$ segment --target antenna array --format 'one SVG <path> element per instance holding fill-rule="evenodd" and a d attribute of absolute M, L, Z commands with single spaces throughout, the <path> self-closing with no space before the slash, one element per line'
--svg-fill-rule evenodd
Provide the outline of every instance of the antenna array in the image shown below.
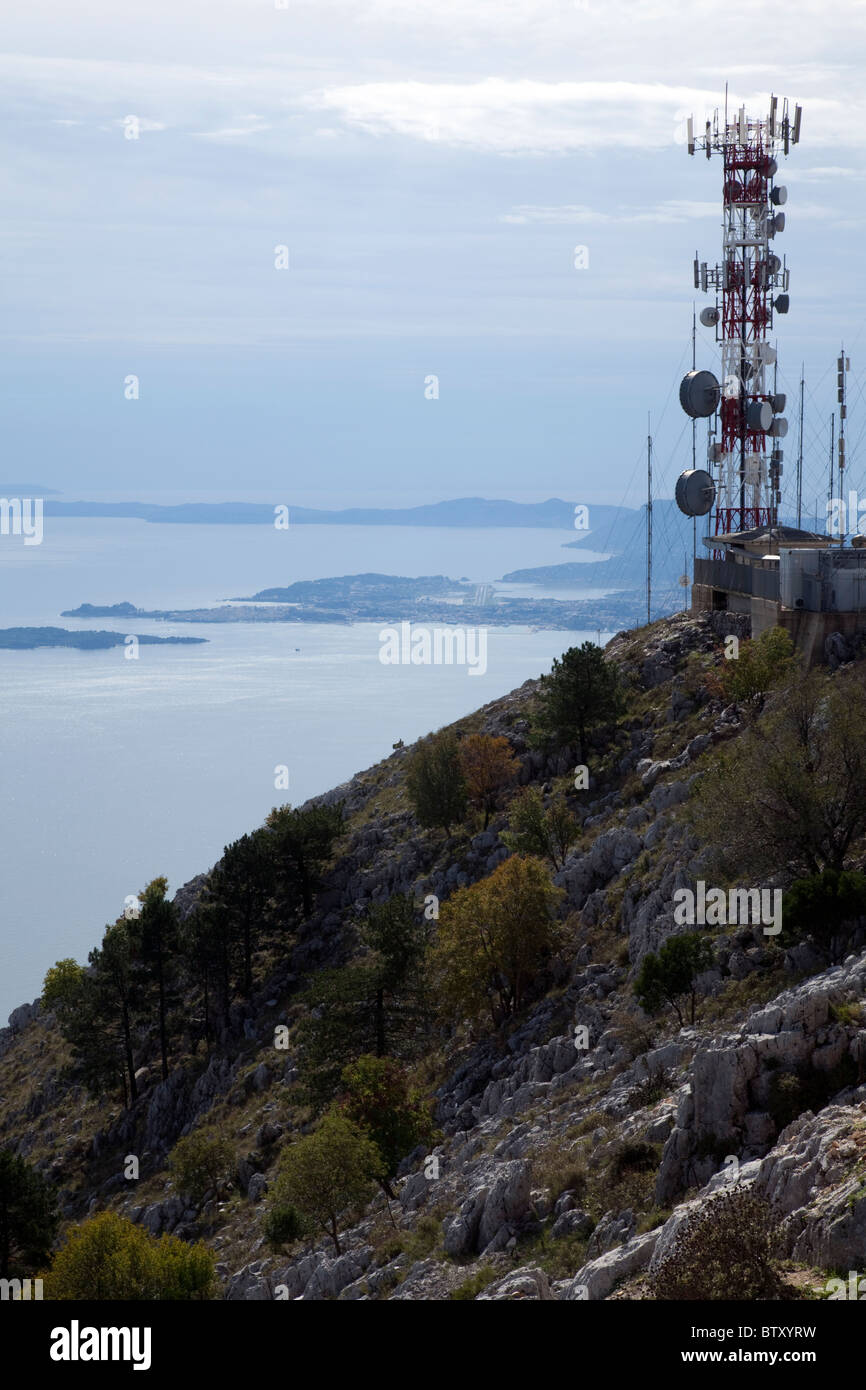
<path fill-rule="evenodd" d="M 767 115 L 752 119 L 742 105 L 732 120 L 726 110 L 720 121 L 718 109 L 701 134 L 695 134 L 693 118 L 689 118 L 687 140 L 689 155 L 703 149 L 708 159 L 717 152 L 723 159 L 723 260 L 712 267 L 694 257 L 694 288 L 714 295 L 715 304 L 700 311 L 701 325 L 714 328 L 721 352 L 722 383 L 707 371 L 688 373 L 680 388 L 681 405 L 692 418 L 715 417 L 707 455 L 715 491 L 714 535 L 775 524 L 781 499 L 782 440 L 787 433 L 784 395 L 771 390 L 766 376 L 777 360 L 771 341 L 775 315 L 789 312 L 789 270 L 772 246 L 777 235 L 784 231 L 787 190 L 775 182 L 779 156 L 800 140 L 801 108 L 796 105 L 792 117 L 787 103 L 772 95 Z"/>

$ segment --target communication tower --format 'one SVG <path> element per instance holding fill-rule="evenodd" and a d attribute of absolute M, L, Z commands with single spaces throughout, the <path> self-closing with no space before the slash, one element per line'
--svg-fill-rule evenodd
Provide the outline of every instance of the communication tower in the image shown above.
<path fill-rule="evenodd" d="M 788 102 L 771 95 L 768 114 L 755 119 L 742 107 L 730 120 L 726 103 L 722 121 L 717 110 L 700 135 L 695 133 L 693 117 L 688 120 L 688 152 L 720 153 L 723 163 L 723 260 L 713 267 L 694 258 L 694 287 L 715 296 L 715 303 L 700 312 L 702 326 L 715 328 L 721 356 L 721 384 L 710 370 L 691 370 L 680 385 L 680 403 L 691 419 L 711 418 L 707 469 L 689 470 L 677 484 L 677 502 L 687 515 L 705 515 L 715 507 L 711 534 L 720 535 L 778 524 L 783 453 L 780 442 L 786 435 L 785 396 L 772 390 L 768 376 L 777 359 L 771 341 L 775 315 L 789 312 L 789 270 L 773 247 L 776 236 L 784 230 L 787 189 L 775 182 L 779 157 L 800 140 L 801 106 L 789 115 Z"/>

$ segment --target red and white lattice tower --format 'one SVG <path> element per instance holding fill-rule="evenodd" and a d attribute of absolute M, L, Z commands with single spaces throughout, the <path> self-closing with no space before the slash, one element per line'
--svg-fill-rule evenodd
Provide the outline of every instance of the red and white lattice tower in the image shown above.
<path fill-rule="evenodd" d="M 775 313 L 787 313 L 789 272 L 773 248 L 776 235 L 784 230 L 786 189 L 775 182 L 779 157 L 800 139 L 801 107 L 789 118 L 788 103 L 771 96 L 768 115 L 753 120 L 742 106 L 734 119 L 716 114 L 697 137 L 690 118 L 688 125 L 688 150 L 723 155 L 723 261 L 713 268 L 694 260 L 695 288 L 715 292 L 716 305 L 700 312 L 702 325 L 715 328 L 721 354 L 721 383 L 712 410 L 712 373 L 691 373 L 681 387 L 681 402 L 689 415 L 708 417 L 718 409 L 718 435 L 709 442 L 709 469 L 715 484 L 713 534 L 717 535 L 777 524 L 783 454 L 779 442 L 787 432 L 787 422 L 781 414 L 786 398 L 773 390 L 775 351 L 770 342 Z"/>

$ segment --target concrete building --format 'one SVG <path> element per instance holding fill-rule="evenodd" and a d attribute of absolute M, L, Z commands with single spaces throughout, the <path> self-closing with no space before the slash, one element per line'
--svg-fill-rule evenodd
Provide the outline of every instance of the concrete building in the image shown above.
<path fill-rule="evenodd" d="M 753 530 L 704 538 L 704 544 L 717 553 L 709 558 L 696 558 L 691 611 L 729 611 L 749 616 L 753 638 L 775 625 L 785 628 L 810 665 L 826 660 L 828 636 L 836 632 L 847 638 L 866 632 L 866 536 L 853 536 L 851 548 L 842 548 L 832 537 L 777 524 Z"/>

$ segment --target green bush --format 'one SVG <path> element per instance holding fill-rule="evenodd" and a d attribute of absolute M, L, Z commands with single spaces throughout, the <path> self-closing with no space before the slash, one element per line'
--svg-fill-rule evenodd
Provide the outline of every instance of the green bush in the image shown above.
<path fill-rule="evenodd" d="M 278 1247 L 292 1243 L 302 1237 L 307 1232 L 307 1225 L 298 1209 L 289 1202 L 282 1201 L 274 1204 L 266 1214 L 262 1227 L 265 1238 L 271 1247 Z"/>
<path fill-rule="evenodd" d="M 563 865 L 569 849 L 579 834 L 579 823 L 569 810 L 565 799 L 561 795 L 553 799 L 549 808 L 545 810 L 542 794 L 538 786 L 527 786 L 518 791 L 508 805 L 509 830 L 502 833 L 500 838 L 512 852 L 549 858 L 556 871 Z"/>
<path fill-rule="evenodd" d="M 448 1297 L 452 1300 L 473 1300 L 497 1278 L 497 1272 L 491 1265 L 486 1265 L 454 1289 Z"/>
<path fill-rule="evenodd" d="M 273 1190 L 271 1210 L 287 1204 L 296 1207 L 305 1223 L 325 1231 L 333 1242 L 337 1255 L 342 1254 L 338 1231 L 339 1220 L 346 1210 L 363 1207 L 372 1195 L 374 1178 L 383 1171 L 383 1156 L 367 1134 L 342 1113 L 332 1111 L 327 1113 L 315 1131 L 289 1145 L 282 1151 L 279 1171 Z"/>
<path fill-rule="evenodd" d="M 784 894 L 783 905 L 783 926 L 786 939 L 801 939 L 807 936 L 828 951 L 834 937 L 846 937 L 845 926 L 852 926 L 860 918 L 866 916 L 866 875 L 858 871 L 840 871 L 825 868 L 822 872 L 796 880 Z"/>
<path fill-rule="evenodd" d="M 783 1290 L 773 1260 L 776 1230 L 768 1205 L 748 1190 L 734 1188 L 711 1198 L 678 1232 L 671 1248 L 650 1280 L 653 1296 L 661 1300 L 727 1300 L 740 1301 L 778 1298 Z"/>
<path fill-rule="evenodd" d="M 858 1068 L 852 1057 L 846 1054 L 837 1066 L 827 1071 L 814 1070 L 802 1067 L 795 1070 L 777 1071 L 771 1079 L 768 1109 L 780 1131 L 807 1110 L 817 1114 L 840 1091 L 858 1083 Z"/>
<path fill-rule="evenodd" d="M 641 1006 L 649 1013 L 656 1013 L 666 1004 L 675 1011 L 681 1029 L 685 1024 L 686 1001 L 690 1001 L 689 1022 L 695 1023 L 696 999 L 696 982 L 699 975 L 711 967 L 714 960 L 711 942 L 699 933 L 687 933 L 670 937 L 662 946 L 657 954 L 650 952 L 643 959 L 633 986 L 634 992 Z"/>
<path fill-rule="evenodd" d="M 173 1176 L 178 1192 L 195 1204 L 200 1203 L 208 1191 L 230 1175 L 233 1163 L 233 1155 L 230 1143 L 219 1137 L 202 1130 L 194 1132 L 178 1141 L 168 1158 L 168 1164 Z"/>
<path fill-rule="evenodd" d="M 71 1229 L 44 1277 L 44 1298 L 53 1300 L 198 1301 L 215 1298 L 218 1290 L 214 1254 L 201 1242 L 191 1245 L 173 1236 L 165 1235 L 157 1239 L 135 1224 L 113 1212 L 104 1212 Z"/>
<path fill-rule="evenodd" d="M 798 658 L 789 634 L 783 628 L 775 627 L 767 630 L 754 640 L 741 643 L 738 658 L 725 662 L 721 677 L 725 696 L 757 712 L 761 710 L 771 689 L 779 685 L 797 670 Z"/>

